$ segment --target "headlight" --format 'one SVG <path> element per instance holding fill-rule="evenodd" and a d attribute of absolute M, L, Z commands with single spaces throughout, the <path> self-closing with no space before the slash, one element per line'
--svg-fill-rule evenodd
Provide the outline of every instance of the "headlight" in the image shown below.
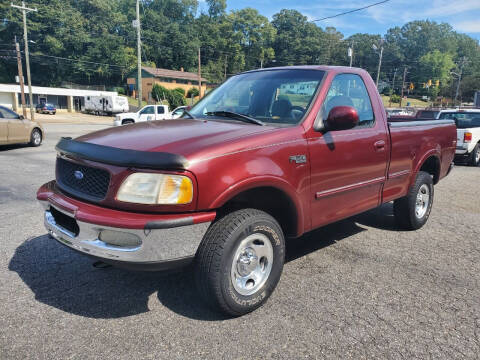
<path fill-rule="evenodd" d="M 193 185 L 191 180 L 187 176 L 147 173 L 133 173 L 124 180 L 117 194 L 117 200 L 125 202 L 144 204 L 187 204 L 191 202 L 193 198 Z"/>

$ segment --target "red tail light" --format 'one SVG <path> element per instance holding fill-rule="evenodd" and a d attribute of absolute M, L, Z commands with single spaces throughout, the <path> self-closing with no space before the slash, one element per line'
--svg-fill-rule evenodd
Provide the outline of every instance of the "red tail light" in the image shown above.
<path fill-rule="evenodd" d="M 464 135 L 464 142 L 471 142 L 472 140 L 472 133 L 470 132 L 465 132 Z"/>

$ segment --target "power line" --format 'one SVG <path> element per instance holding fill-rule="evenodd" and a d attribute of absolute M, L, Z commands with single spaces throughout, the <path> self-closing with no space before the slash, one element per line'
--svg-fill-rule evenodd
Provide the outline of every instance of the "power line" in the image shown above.
<path fill-rule="evenodd" d="M 318 19 L 312 20 L 311 22 L 323 21 L 324 20 L 333 18 L 356 12 L 375 6 L 391 1 L 392 0 L 385 0 L 372 4 L 359 8 L 352 10 L 344 12 L 334 15 L 325 17 Z"/>

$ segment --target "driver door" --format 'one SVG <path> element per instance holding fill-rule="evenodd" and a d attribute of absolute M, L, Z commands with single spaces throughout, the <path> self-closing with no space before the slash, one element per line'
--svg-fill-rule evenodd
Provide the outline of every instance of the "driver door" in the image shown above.
<path fill-rule="evenodd" d="M 140 115 L 138 121 L 141 122 L 147 121 L 155 119 L 155 106 L 151 105 L 153 106 L 147 106 L 141 110 Z"/>
<path fill-rule="evenodd" d="M 308 137 L 311 167 L 311 200 L 312 228 L 316 228 L 325 224 L 342 219 L 375 207 L 379 205 L 382 186 L 385 181 L 385 175 L 387 164 L 387 144 L 386 131 L 382 119 L 375 119 L 371 100 L 374 89 L 370 89 L 370 95 L 361 77 L 355 74 L 339 74 L 333 79 L 321 111 L 321 115 L 324 120 L 332 108 L 338 106 L 350 106 L 355 108 L 359 115 L 359 124 L 352 129 L 335 131 L 317 132 L 312 129 Z"/>

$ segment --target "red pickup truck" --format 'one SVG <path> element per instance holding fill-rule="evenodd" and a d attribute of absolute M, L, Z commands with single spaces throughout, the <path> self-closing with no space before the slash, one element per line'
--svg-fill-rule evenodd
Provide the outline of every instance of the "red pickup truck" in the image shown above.
<path fill-rule="evenodd" d="M 64 138 L 57 144 L 56 179 L 38 189 L 37 198 L 44 206 L 45 225 L 52 237 L 68 247 L 110 264 L 141 270 L 159 270 L 193 263 L 199 293 L 219 310 L 231 315 L 240 315 L 253 310 L 265 302 L 277 285 L 284 265 L 285 237 L 296 238 L 311 230 L 393 201 L 395 217 L 402 228 L 415 230 L 425 225 L 431 211 L 435 184 L 449 173 L 456 148 L 456 128 L 452 120 L 418 121 L 388 123 L 381 99 L 371 78 L 366 71 L 354 68 L 318 66 L 297 66 L 250 71 L 232 77 L 204 98 L 177 120 L 147 122 L 102 130 L 75 139 Z"/>

